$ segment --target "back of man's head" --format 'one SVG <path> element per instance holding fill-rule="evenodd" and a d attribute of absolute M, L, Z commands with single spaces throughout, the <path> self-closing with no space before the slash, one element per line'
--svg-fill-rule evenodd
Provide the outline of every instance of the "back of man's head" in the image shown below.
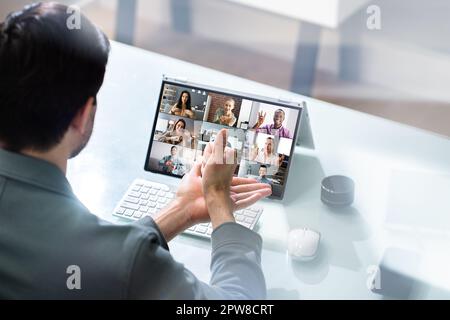
<path fill-rule="evenodd" d="M 11 13 L 0 26 L 0 141 L 8 150 L 17 151 L 28 149 L 46 151 L 57 145 L 61 141 L 78 112 L 85 106 L 89 98 L 96 96 L 103 82 L 110 46 L 106 36 L 84 16 L 80 15 L 80 25 L 70 29 L 68 22 L 74 12 L 63 5 L 55 3 L 40 3 L 25 7 L 22 11 Z"/>

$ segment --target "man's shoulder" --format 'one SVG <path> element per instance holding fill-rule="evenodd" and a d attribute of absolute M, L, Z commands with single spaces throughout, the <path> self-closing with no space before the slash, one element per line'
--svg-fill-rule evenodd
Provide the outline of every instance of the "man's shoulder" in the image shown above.
<path fill-rule="evenodd" d="M 66 281 L 69 276 L 66 271 L 71 266 L 79 267 L 82 277 L 82 286 L 81 297 L 88 298 L 103 297 L 115 299 L 125 297 L 131 271 L 140 247 L 146 243 L 158 246 L 162 243 L 161 236 L 154 223 L 151 219 L 138 224 L 118 225 L 105 221 L 94 215 L 80 202 L 75 198 L 33 187 L 29 185 L 12 181 L 1 200 L 0 213 L 0 225 L 9 232 L 0 235 L 0 243 L 7 252 L 28 252 L 28 254 L 15 254 L 7 257 L 0 254 L 0 260 L 8 258 L 8 263 L 22 267 L 14 269 L 14 277 L 23 280 L 25 285 L 37 292 L 40 287 L 52 288 L 41 297 L 69 297 L 72 293 L 67 290 Z M 20 191 L 23 201 L 19 201 L 17 194 Z M 35 274 L 33 279 L 27 277 L 28 274 Z"/>

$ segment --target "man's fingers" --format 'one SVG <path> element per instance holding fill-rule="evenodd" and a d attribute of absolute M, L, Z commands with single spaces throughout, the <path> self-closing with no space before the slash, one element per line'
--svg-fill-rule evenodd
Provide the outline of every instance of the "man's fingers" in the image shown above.
<path fill-rule="evenodd" d="M 202 162 L 202 166 L 205 167 L 211 157 L 211 156 L 213 153 L 214 148 L 214 144 L 211 142 L 206 145 L 208 146 L 206 146 L 202 156 L 201 157 Z"/>
<path fill-rule="evenodd" d="M 271 194 L 271 190 L 269 189 L 261 189 L 257 190 L 253 190 L 253 191 L 237 193 L 231 196 L 234 201 L 236 202 L 249 198 L 255 194 L 258 194 L 263 196 L 268 193 L 270 192 Z"/>
<path fill-rule="evenodd" d="M 208 159 L 210 155 L 211 155 L 213 151 L 213 146 L 215 146 L 211 143 L 208 143 L 205 148 L 204 152 L 203 153 L 203 157 L 206 159 Z"/>
<path fill-rule="evenodd" d="M 201 177 L 202 175 L 201 168 L 202 170 L 202 163 L 196 162 L 198 163 L 195 163 L 191 171 L 191 175 L 193 175 L 195 177 Z"/>
<path fill-rule="evenodd" d="M 252 183 L 252 184 L 239 185 L 231 187 L 231 191 L 237 193 L 249 192 L 257 190 L 261 190 L 267 188 L 271 189 L 271 186 L 267 184 L 256 183 Z"/>
<path fill-rule="evenodd" d="M 247 184 L 253 184 L 257 183 L 257 181 L 256 179 L 246 178 L 234 177 L 232 181 L 231 186 L 235 186 Z"/>
<path fill-rule="evenodd" d="M 261 191 L 253 194 L 248 197 L 243 199 L 236 202 L 236 210 L 241 210 L 245 208 L 247 208 L 253 205 L 262 199 L 271 195 L 273 190 L 269 189 L 265 189 Z"/>
<path fill-rule="evenodd" d="M 255 194 L 250 197 L 236 202 L 236 211 L 244 209 L 250 207 L 262 199 L 264 197 L 260 194 Z"/>
<path fill-rule="evenodd" d="M 225 148 L 225 163 L 231 165 L 237 164 L 236 163 L 236 153 L 237 153 L 235 149 L 227 148 Z"/>
<path fill-rule="evenodd" d="M 227 130 L 223 129 L 217 134 L 214 145 L 214 160 L 216 164 L 224 164 L 224 152 L 226 144 L 227 138 Z"/>

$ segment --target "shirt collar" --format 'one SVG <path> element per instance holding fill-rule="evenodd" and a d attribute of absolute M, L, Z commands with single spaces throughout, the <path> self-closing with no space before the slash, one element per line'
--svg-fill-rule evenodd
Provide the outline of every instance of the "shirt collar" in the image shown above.
<path fill-rule="evenodd" d="M 283 124 L 280 128 L 276 129 L 274 124 L 271 124 L 270 127 L 270 129 L 278 130 L 282 131 L 280 130 L 284 130 Z"/>
<path fill-rule="evenodd" d="M 46 161 L 16 153 L 9 152 L 0 148 L 0 175 L 4 176 L 4 177 L 23 182 L 60 194 L 71 197 L 76 198 L 68 181 L 63 172 L 56 166 Z"/>

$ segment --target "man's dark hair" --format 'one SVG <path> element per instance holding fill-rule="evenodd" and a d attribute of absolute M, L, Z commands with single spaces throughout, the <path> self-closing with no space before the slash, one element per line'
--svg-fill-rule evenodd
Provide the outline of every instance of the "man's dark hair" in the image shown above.
<path fill-rule="evenodd" d="M 57 145 L 61 141 L 78 112 L 84 107 L 90 97 L 95 98 L 103 82 L 110 49 L 110 45 L 106 36 L 83 15 L 80 16 L 80 28 L 71 30 L 67 23 L 73 12 L 66 6 L 55 3 L 38 3 L 26 6 L 23 10 L 9 14 L 4 22 L 0 24 L 0 141 L 9 151 L 20 151 L 26 149 L 46 151 Z"/>
<path fill-rule="evenodd" d="M 179 149 L 175 146 L 174 145 L 171 149 L 171 153 L 174 149 L 178 150 Z"/>
<path fill-rule="evenodd" d="M 260 169 L 263 168 L 267 169 L 268 168 L 267 165 L 262 165 L 261 164 Z"/>

